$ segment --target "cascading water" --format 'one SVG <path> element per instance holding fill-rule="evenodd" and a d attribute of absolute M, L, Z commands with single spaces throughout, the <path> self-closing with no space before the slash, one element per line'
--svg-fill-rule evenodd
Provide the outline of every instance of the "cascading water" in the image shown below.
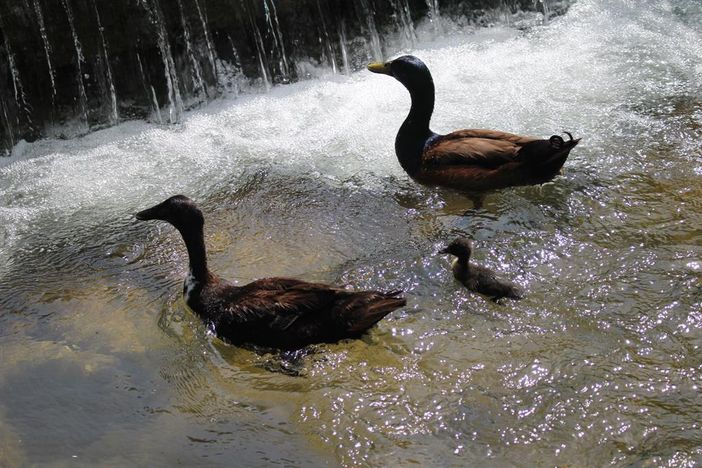
<path fill-rule="evenodd" d="M 217 77 L 216 56 L 213 46 L 206 18 L 204 14 L 200 5 L 199 0 L 194 0 L 199 20 L 200 20 L 207 49 L 207 56 L 211 69 L 212 75 Z"/>
<path fill-rule="evenodd" d="M 39 0 L 33 0 L 34 11 L 36 15 L 37 24 L 39 27 L 39 31 L 42 39 L 50 81 L 52 94 L 55 99 L 57 93 L 55 79 L 55 74 L 51 59 L 52 53 L 47 34 L 42 11 Z"/>
<path fill-rule="evenodd" d="M 83 64 L 85 60 L 83 55 L 81 43 L 76 33 L 72 11 L 68 0 L 61 0 L 66 13 L 75 50 L 76 64 L 76 81 L 78 86 L 78 90 L 80 107 L 80 119 L 86 126 L 88 121 L 87 110 L 87 97 L 84 84 Z"/>
<path fill-rule="evenodd" d="M 415 45 L 417 39 L 413 24 L 409 7 L 405 0 L 394 0 L 392 3 L 394 8 L 398 13 L 398 27 L 400 31 L 403 31 L 405 40 L 410 47 Z"/>
<path fill-rule="evenodd" d="M 198 101 L 205 101 L 207 93 L 205 82 L 204 82 L 200 65 L 193 50 L 190 32 L 183 8 L 182 0 L 176 0 L 180 12 L 180 16 L 183 33 L 183 37 L 185 44 L 187 53 L 192 69 L 192 81 L 194 90 Z"/>
<path fill-rule="evenodd" d="M 152 23 L 157 27 L 157 40 L 160 53 L 163 64 L 165 80 L 167 87 L 168 111 L 169 123 L 174 123 L 179 122 L 183 109 L 183 104 L 180 90 L 178 74 L 172 53 L 167 31 L 165 25 L 162 11 L 160 7 L 159 0 L 142 0 L 142 5 L 148 10 Z"/>
<path fill-rule="evenodd" d="M 346 45 L 347 41 L 346 36 L 346 29 L 343 21 L 339 26 L 339 30 L 338 34 L 339 40 L 339 48 L 341 55 L 341 59 L 343 66 L 344 74 L 349 75 L 351 70 L 349 59 L 349 54 Z"/>
<path fill-rule="evenodd" d="M 335 56 L 325 20 L 325 16 L 323 11 L 321 5 L 320 1 L 318 0 L 317 5 L 319 14 L 319 18 L 322 30 L 323 35 L 319 37 L 321 42 L 322 40 L 325 45 L 324 49 L 325 49 L 326 60 L 324 60 L 332 70 L 333 74 L 338 72 L 338 68 L 336 64 Z M 343 58 L 343 51 L 342 56 Z"/>
<path fill-rule="evenodd" d="M 279 66 L 280 74 L 284 81 L 288 81 L 290 72 L 282 34 L 277 15 L 277 11 L 273 0 L 263 0 L 264 9 L 267 28 L 273 38 L 273 43 L 274 51 L 271 51 L 279 56 Z"/>
<path fill-rule="evenodd" d="M 421 0 L 362 0 L 358 2 L 343 2 L 339 0 L 303 0 L 299 2 L 282 2 L 278 0 L 201 0 L 114 2 L 107 0 L 64 0 L 52 3 L 45 0 L 28 0 L 21 4 L 8 0 L 0 0 L 0 26 L 3 42 L 0 46 L 0 82 L 16 83 L 18 75 L 24 77 L 25 100 L 14 99 L 0 87 L 10 124 L 2 124 L 0 136 L 0 153 L 7 153 L 15 143 L 6 137 L 11 133 L 30 142 L 41 136 L 71 136 L 118 123 L 120 119 L 153 118 L 160 112 L 172 123 L 179 122 L 184 109 L 196 107 L 232 89 L 231 81 L 245 81 L 233 87 L 256 91 L 256 82 L 265 90 L 278 83 L 286 83 L 316 74 L 320 67 L 329 67 L 334 73 L 355 71 L 371 58 L 383 59 L 386 33 L 395 30 L 403 37 L 407 48 L 416 42 L 415 23 L 426 15 L 438 16 L 438 3 Z M 489 9 L 542 8 L 531 0 L 446 0 L 446 6 L 464 7 L 456 16 L 471 16 L 474 8 Z M 12 51 L 22 49 L 23 53 L 18 61 Z M 561 1 L 549 0 L 564 12 Z M 154 112 L 153 94 L 160 110 Z M 142 83 L 135 83 L 134 76 L 142 77 Z M 223 70 L 218 70 L 217 62 L 223 63 Z"/>
<path fill-rule="evenodd" d="M 252 28 L 254 32 L 256 49 L 259 66 L 260 75 L 261 79 L 264 84 L 266 90 L 270 89 L 272 84 L 269 78 L 269 73 L 265 58 L 265 53 L 263 41 L 260 31 L 252 18 L 251 17 L 251 22 Z"/>
<path fill-rule="evenodd" d="M 96 0 L 92 0 L 102 47 L 102 56 L 104 60 L 104 66 L 102 67 L 105 71 L 107 80 L 108 89 L 110 100 L 109 123 L 113 125 L 119 121 L 119 114 L 117 104 L 117 99 L 110 60 L 107 43 L 104 35 L 104 31 L 97 6 Z M 141 69 L 142 81 L 143 83 L 143 69 Z"/>
<path fill-rule="evenodd" d="M 27 144 L 15 130 L 12 156 L 0 159 L 0 466 L 64 465 L 167 466 L 293 465 L 396 466 L 613 465 L 695 466 L 702 455 L 702 288 L 702 61 L 702 5 L 695 0 L 578 0 L 564 13 L 554 1 L 547 24 L 540 9 L 474 18 L 465 6 L 440 3 L 440 18 L 413 17 L 417 42 L 410 48 L 396 17 L 376 17 L 383 57 L 412 52 L 431 68 L 438 93 L 432 129 L 442 132 L 479 126 L 544 137 L 565 129 L 583 138 L 556 179 L 542 186 L 513 188 L 490 194 L 479 211 L 459 193 L 418 186 L 400 169 L 392 143 L 410 105 L 408 92 L 394 79 L 359 70 L 372 56 L 365 16 L 352 22 L 359 2 L 337 11 L 320 0 L 329 34 L 347 46 L 348 77 L 325 69 L 320 49 L 286 46 L 291 73 L 309 72 L 309 78 L 259 93 L 248 80 L 260 79 L 256 46 L 248 14 L 239 10 L 249 42 L 219 26 L 228 20 L 213 2 L 198 1 L 211 34 L 219 84 L 241 90 L 210 101 L 206 107 L 182 111 L 179 125 L 159 125 L 168 120 L 167 69 L 156 38 L 161 28 L 144 9 L 159 4 L 185 107 L 192 96 L 191 66 L 184 43 L 168 28 L 181 23 L 176 3 L 129 2 L 135 25 L 120 22 L 119 7 L 98 1 L 122 120 L 151 114 L 150 122 L 131 119 L 75 139 L 45 138 Z M 363 339 L 316 347 L 285 357 L 229 346 L 213 338 L 180 299 L 188 259 L 178 233 L 166 225 L 137 222 L 132 214 L 179 192 L 194 198 L 203 209 L 211 270 L 241 283 L 265 276 L 289 276 L 362 288 L 405 289 L 409 306 L 385 319 Z M 458 286 L 449 273 L 450 262 L 436 251 L 458 235 L 474 238 L 475 259 L 528 289 L 524 301 L 495 304 Z M 6 87 L 0 89 L 0 121 L 14 123 L 22 88 L 30 105 L 37 94 L 50 104 L 52 95 L 38 26 L 33 44 L 41 60 L 33 75 L 24 70 L 29 59 L 8 32 L 17 26 L 2 8 L 3 61 L 10 43 L 18 75 L 3 66 Z M 77 105 L 74 41 L 57 41 L 54 21 L 45 24 L 56 68 L 56 110 Z M 101 40 L 83 40 L 81 17 L 93 4 L 72 1 L 76 32 L 84 51 L 85 74 L 108 76 L 91 53 L 104 54 Z M 194 2 L 181 0 L 204 81 L 212 79 L 207 46 Z M 320 24 L 299 36 L 287 27 L 294 18 L 283 2 L 275 2 L 284 42 L 295 40 L 329 51 Z M 268 71 L 276 73 L 278 57 L 260 11 L 252 15 L 260 31 Z M 132 57 L 109 32 L 117 23 L 138 46 Z M 61 2 L 37 1 L 45 15 L 68 23 Z M 313 19 L 319 15 L 316 1 L 298 4 L 298 14 Z M 86 78 L 89 109 L 97 109 L 96 87 Z M 129 115 L 126 95 L 145 108 Z M 131 88 L 125 88 L 118 75 L 131 72 Z M 339 71 L 343 47 L 333 44 Z M 73 66 L 58 68 L 59 55 Z M 91 125 L 101 120 L 90 110 Z"/>
<path fill-rule="evenodd" d="M 371 52 L 372 57 L 375 61 L 379 61 L 383 59 L 383 55 L 380 37 L 378 33 L 375 21 L 376 13 L 372 6 L 368 4 L 368 0 L 359 0 L 359 4 L 362 6 L 362 10 L 365 14 L 366 18 Z"/>

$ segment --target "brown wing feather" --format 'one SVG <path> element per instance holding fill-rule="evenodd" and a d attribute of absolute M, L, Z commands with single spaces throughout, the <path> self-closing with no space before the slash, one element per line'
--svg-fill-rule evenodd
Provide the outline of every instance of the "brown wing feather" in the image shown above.
<path fill-rule="evenodd" d="M 519 152 L 522 147 L 535 139 L 510 133 L 488 130 L 470 129 L 472 130 L 460 130 L 439 138 L 423 152 L 422 163 L 428 166 L 476 166 L 487 168 L 496 168 L 516 160 Z"/>
<path fill-rule="evenodd" d="M 224 282 L 213 284 L 203 292 L 203 301 L 208 304 L 209 312 L 203 312 L 208 323 L 219 336 L 233 343 L 252 343 L 280 348 L 292 349 L 316 342 L 331 342 L 348 337 L 357 336 L 393 310 L 405 304 L 400 291 L 383 292 L 375 291 L 350 291 L 319 283 L 312 283 L 286 278 L 265 278 L 240 287 Z"/>
<path fill-rule="evenodd" d="M 560 170 L 566 160 L 571 149 L 578 144 L 579 139 L 574 139 L 567 133 L 571 140 L 565 141 L 557 134 L 547 139 L 541 139 L 492 130 L 468 129 L 441 136 L 432 141 L 424 151 L 419 169 L 411 176 L 419 182 L 428 185 L 436 185 L 477 192 L 521 185 L 540 184 L 551 180 Z"/>
<path fill-rule="evenodd" d="M 476 138 L 482 138 L 487 139 L 508 141 L 518 145 L 522 146 L 532 141 L 536 140 L 536 138 L 505 132 L 495 130 L 479 129 L 465 129 L 461 130 L 458 130 L 444 136 L 444 139 Z"/>
<path fill-rule="evenodd" d="M 324 284 L 312 283 L 286 278 L 266 278 L 246 285 L 239 289 L 236 295 L 227 307 L 225 312 L 230 323 L 242 323 L 264 321 L 274 328 L 286 329 L 296 320 L 305 314 L 316 313 L 330 309 L 336 299 L 341 295 L 350 294 L 347 291 L 330 287 Z"/>

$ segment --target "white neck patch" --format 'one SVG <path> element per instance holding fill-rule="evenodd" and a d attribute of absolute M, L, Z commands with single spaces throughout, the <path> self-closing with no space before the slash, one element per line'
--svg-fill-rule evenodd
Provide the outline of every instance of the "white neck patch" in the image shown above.
<path fill-rule="evenodd" d="M 190 297 L 195 288 L 199 286 L 200 282 L 196 280 L 194 275 L 191 270 L 184 280 L 184 294 L 185 302 L 188 303 L 190 302 L 191 297 Z"/>

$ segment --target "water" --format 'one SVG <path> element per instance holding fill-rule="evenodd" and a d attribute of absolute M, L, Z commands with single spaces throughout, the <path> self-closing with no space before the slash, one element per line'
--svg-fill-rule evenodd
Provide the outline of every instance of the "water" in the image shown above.
<path fill-rule="evenodd" d="M 181 0 L 177 0 L 178 9 L 179 9 L 184 41 L 189 59 L 191 64 L 192 72 L 192 82 L 193 88 L 198 96 L 198 99 L 204 102 L 206 99 L 206 88 L 204 80 L 203 80 L 201 68 L 193 50 L 189 28 L 183 9 L 183 5 Z"/>
<path fill-rule="evenodd" d="M 207 51 L 207 55 L 210 65 L 212 74 L 216 76 L 217 74 L 216 60 L 215 57 L 216 55 L 212 43 L 210 36 L 209 29 L 207 24 L 207 20 L 205 15 L 203 15 L 203 11 L 199 4 L 198 0 L 194 1 L 198 15 L 198 17 L 200 20 L 203 31 L 203 35 L 205 39 Z"/>
<path fill-rule="evenodd" d="M 157 29 L 158 46 L 164 68 L 164 75 L 167 86 L 168 110 L 168 123 L 179 123 L 184 108 L 179 85 L 178 75 L 168 39 L 168 35 L 165 26 L 159 0 L 141 0 L 143 7 L 148 14 L 152 23 Z M 161 114 L 159 109 L 159 120 Z"/>
<path fill-rule="evenodd" d="M 439 23 L 438 3 L 424 0 L 378 0 L 342 3 L 325 0 L 302 0 L 293 3 L 265 0 L 161 2 L 154 0 L 115 3 L 108 0 L 46 2 L 25 0 L 19 3 L 8 0 L 6 6 L 0 5 L 0 80 L 9 84 L 0 88 L 5 123 L 0 128 L 0 155 L 6 156 L 17 140 L 33 141 L 43 137 L 71 138 L 131 119 L 155 119 L 153 94 L 171 123 L 178 122 L 184 110 L 191 110 L 237 88 L 288 83 L 318 75 L 318 70 L 330 68 L 335 73 L 361 70 L 372 56 L 380 60 L 384 54 L 406 47 L 413 48 L 417 39 L 414 25 L 427 19 L 435 26 L 429 29 L 434 35 L 441 35 L 445 26 Z M 546 16 L 562 14 L 574 0 L 547 0 L 538 4 L 531 0 L 484 0 L 477 9 L 475 0 L 442 0 L 442 8 L 448 18 L 458 19 L 458 29 L 472 22 L 508 22 L 511 11 L 521 8 L 528 12 L 526 23 L 533 24 L 534 15 L 543 20 L 548 19 L 536 11 L 544 10 Z M 403 43 L 387 41 L 404 35 Z M 143 83 L 134 83 L 137 73 Z M 49 73 L 36 73 L 46 68 Z M 18 87 L 28 91 L 18 93 Z"/>
<path fill-rule="evenodd" d="M 107 44 L 105 38 L 98 8 L 94 0 L 93 0 L 93 4 L 96 20 L 101 41 L 104 60 L 104 69 L 107 80 L 107 85 L 109 88 L 110 102 L 109 123 L 113 125 L 119 121 L 119 114 L 117 104 L 117 98 L 110 61 Z M 137 53 L 137 57 L 140 67 L 142 77 L 143 75 L 143 70 L 141 66 L 141 61 Z M 143 78 L 141 83 L 144 83 Z"/>
<path fill-rule="evenodd" d="M 47 36 L 46 29 L 40 4 L 39 4 L 38 0 L 33 0 L 34 9 L 44 48 L 52 92 L 52 99 L 55 99 L 56 95 L 55 71 L 52 65 L 51 56 L 51 47 Z"/>
<path fill-rule="evenodd" d="M 371 4 L 369 5 L 367 0 L 358 0 L 361 6 L 361 10 L 369 13 L 366 17 L 368 31 L 367 35 L 369 36 L 370 42 L 369 46 L 374 60 L 378 61 L 382 60 L 383 51 L 382 50 L 381 41 L 374 18 L 375 16 L 375 12 Z"/>
<path fill-rule="evenodd" d="M 78 85 L 80 100 L 80 114 L 83 124 L 87 126 L 88 119 L 87 110 L 87 97 L 83 80 L 84 77 L 82 65 L 85 61 L 82 50 L 82 46 L 76 34 L 74 23 L 72 10 L 67 0 L 63 0 L 62 3 L 67 16 L 72 38 L 74 44 L 76 60 L 76 81 Z"/>
<path fill-rule="evenodd" d="M 417 186 L 403 173 L 393 154 L 393 138 L 410 105 L 406 91 L 393 79 L 364 72 L 327 76 L 287 86 L 276 86 L 267 94 L 217 100 L 199 111 L 185 113 L 177 126 L 129 122 L 73 140 L 47 140 L 17 145 L 0 170 L 0 465 L 215 465 L 280 463 L 298 465 L 605 465 L 696 465 L 702 460 L 702 357 L 702 92 L 702 9 L 694 0 L 632 2 L 580 0 L 564 16 L 525 31 L 507 25 L 473 32 L 450 26 L 445 36 L 432 40 L 431 23 L 418 27 L 415 52 L 432 68 L 438 91 L 434 131 L 481 126 L 545 136 L 567 129 L 584 138 L 566 163 L 566 173 L 545 186 L 513 188 L 489 196 L 482 210 L 462 216 L 473 204 L 456 193 Z M 206 237 L 212 270 L 240 282 L 277 274 L 365 287 L 406 289 L 409 303 L 360 340 L 315 347 L 303 355 L 282 358 L 228 346 L 210 336 L 179 298 L 187 257 L 178 235 L 168 225 L 136 222 L 132 214 L 178 192 L 196 198 L 206 215 Z M 497 305 L 458 287 L 448 273 L 449 260 L 435 253 L 458 234 L 475 238 L 477 259 L 528 289 L 526 300 Z"/>

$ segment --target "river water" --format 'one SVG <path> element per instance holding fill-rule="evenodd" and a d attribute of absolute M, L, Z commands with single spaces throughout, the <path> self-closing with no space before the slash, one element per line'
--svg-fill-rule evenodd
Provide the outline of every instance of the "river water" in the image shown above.
<path fill-rule="evenodd" d="M 525 30 L 517 20 L 485 29 L 459 29 L 452 23 L 424 25 L 413 53 L 429 63 L 438 89 L 434 131 L 479 127 L 547 136 L 565 129 L 584 139 L 567 160 L 564 174 L 545 186 L 513 188 L 489 195 L 480 211 L 458 193 L 415 185 L 400 168 L 393 151 L 394 136 L 407 111 L 410 97 L 396 80 L 362 71 L 346 76 L 329 74 L 262 93 L 222 99 L 189 114 L 175 127 L 132 121 L 73 140 L 45 140 L 17 146 L 0 170 L 0 465 L 66 466 L 125 465 L 410 465 L 695 465 L 702 461 L 702 6 L 695 0 L 645 1 L 578 0 L 564 16 Z M 132 214 L 179 192 L 196 199 L 206 215 L 206 237 L 212 270 L 243 283 L 259 277 L 281 275 L 366 288 L 403 288 L 409 305 L 391 315 L 361 340 L 312 347 L 295 355 L 280 356 L 231 347 L 210 336 L 179 297 L 188 259 L 177 232 L 165 224 L 135 222 Z M 475 258 L 528 289 L 524 301 L 496 304 L 461 289 L 449 275 L 449 259 L 435 253 L 448 241 L 460 235 L 475 238 Z"/>

